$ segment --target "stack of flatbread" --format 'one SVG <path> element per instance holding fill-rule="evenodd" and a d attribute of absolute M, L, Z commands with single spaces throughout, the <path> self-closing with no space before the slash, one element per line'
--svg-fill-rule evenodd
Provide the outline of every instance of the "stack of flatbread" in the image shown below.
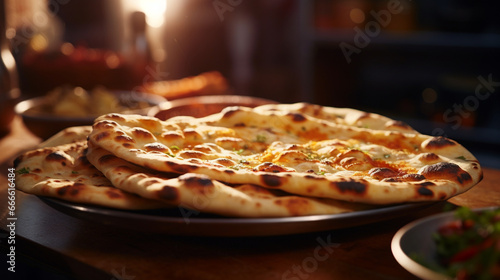
<path fill-rule="evenodd" d="M 151 209 L 176 207 L 226 216 L 247 217 L 280 217 L 342 213 L 374 208 L 389 204 L 447 199 L 468 189 L 481 180 L 482 174 L 476 159 L 468 151 L 453 140 L 422 135 L 404 124 L 379 115 L 348 109 L 341 109 L 301 103 L 264 105 L 256 108 L 230 107 L 217 114 L 201 118 L 176 117 L 163 121 L 155 118 L 137 115 L 108 114 L 97 118 L 92 127 L 75 127 L 66 129 L 44 142 L 36 149 L 22 154 L 15 160 L 17 186 L 19 190 L 36 195 L 54 197 L 74 202 L 121 209 Z"/>

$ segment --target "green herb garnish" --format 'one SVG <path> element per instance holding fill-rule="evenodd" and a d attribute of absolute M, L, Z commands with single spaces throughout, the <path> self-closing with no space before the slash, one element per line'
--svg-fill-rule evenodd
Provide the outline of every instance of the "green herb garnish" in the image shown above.
<path fill-rule="evenodd" d="M 30 172 L 30 171 L 29 167 L 24 167 L 24 168 L 17 170 L 16 173 L 20 175 L 25 174 L 31 173 Z"/>
<path fill-rule="evenodd" d="M 255 142 L 263 143 L 267 140 L 266 136 L 262 135 L 257 135 L 256 138 Z"/>

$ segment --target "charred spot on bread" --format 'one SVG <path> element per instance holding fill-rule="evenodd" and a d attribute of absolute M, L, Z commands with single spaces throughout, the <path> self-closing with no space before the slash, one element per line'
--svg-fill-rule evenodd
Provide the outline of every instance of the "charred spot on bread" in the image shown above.
<path fill-rule="evenodd" d="M 170 149 L 161 143 L 157 142 L 153 142 L 155 143 L 149 143 L 145 145 L 144 146 L 145 150 L 149 152 L 149 151 L 166 152 L 170 152 Z"/>
<path fill-rule="evenodd" d="M 120 190 L 116 189 L 108 189 L 106 192 L 107 197 L 110 199 L 119 199 L 123 197 L 124 196 L 122 192 Z"/>
<path fill-rule="evenodd" d="M 183 182 L 187 188 L 194 189 L 195 189 L 200 193 L 204 194 L 208 192 L 207 188 L 208 189 L 213 189 L 215 186 L 213 181 L 207 176 L 195 174 L 187 173 L 189 174 L 184 174 L 180 176 L 179 177 L 179 181 Z"/>
<path fill-rule="evenodd" d="M 404 182 L 410 182 L 421 181 L 426 179 L 424 175 L 415 173 L 409 173 L 411 174 L 406 174 L 401 177 Z"/>
<path fill-rule="evenodd" d="M 471 162 L 471 165 L 473 169 L 478 170 L 480 167 L 478 162 Z"/>
<path fill-rule="evenodd" d="M 102 131 L 104 132 L 101 132 L 94 136 L 94 140 L 98 142 L 104 139 L 110 138 L 110 133 L 106 131 Z"/>
<path fill-rule="evenodd" d="M 209 155 L 203 152 L 192 150 L 186 150 L 179 153 L 178 156 L 184 158 L 194 158 L 203 159 L 207 159 L 208 156 Z"/>
<path fill-rule="evenodd" d="M 179 164 L 175 162 L 169 161 L 165 161 L 165 163 L 170 171 L 177 173 L 187 173 L 192 171 L 198 169 L 198 166 L 196 165 L 183 164 Z M 153 167 L 148 167 L 151 168 Z"/>
<path fill-rule="evenodd" d="M 214 149 L 211 147 L 204 145 L 196 145 L 196 146 L 192 148 L 195 151 L 205 153 L 209 153 L 214 152 Z M 174 147 L 173 149 L 175 149 Z"/>
<path fill-rule="evenodd" d="M 257 171 L 271 172 L 274 173 L 284 172 L 288 171 L 283 167 L 270 162 L 265 162 L 257 166 L 252 170 Z"/>
<path fill-rule="evenodd" d="M 114 139 L 115 141 L 120 143 L 127 142 L 135 143 L 135 140 L 131 137 L 127 135 L 118 135 L 114 137 Z"/>
<path fill-rule="evenodd" d="M 98 160 L 99 164 L 104 165 L 109 163 L 114 160 L 116 160 L 116 156 L 115 156 L 111 154 L 107 154 L 103 156 L 101 156 Z"/>
<path fill-rule="evenodd" d="M 303 122 L 307 120 L 306 118 L 303 114 L 297 113 L 288 113 L 287 115 L 295 122 Z"/>
<path fill-rule="evenodd" d="M 230 118 L 238 112 L 242 110 L 238 107 L 226 107 L 222 112 L 223 116 L 221 117 L 226 118 Z"/>
<path fill-rule="evenodd" d="M 457 164 L 449 162 L 441 162 L 431 165 L 425 166 L 419 170 L 419 174 L 423 175 L 428 179 L 446 179 L 454 181 L 460 184 L 464 184 L 473 180 L 469 173 L 460 168 Z"/>
<path fill-rule="evenodd" d="M 349 180 L 344 181 L 332 182 L 331 184 L 336 188 L 342 193 L 346 193 L 363 194 L 367 192 L 367 184 L 364 183 L 359 181 Z"/>
<path fill-rule="evenodd" d="M 233 160 L 226 158 L 217 158 L 219 159 L 215 159 L 214 162 L 216 162 L 216 163 L 226 167 L 235 166 L 236 164 Z"/>
<path fill-rule="evenodd" d="M 286 198 L 277 199 L 274 203 L 278 205 L 281 205 L 287 209 L 291 216 L 295 216 L 300 215 L 300 213 L 304 211 L 309 207 L 310 203 L 309 201 L 300 197 L 284 197 Z"/>
<path fill-rule="evenodd" d="M 261 175 L 260 176 L 261 180 L 264 185 L 270 187 L 279 187 L 285 184 L 287 180 L 286 178 L 274 175 L 268 174 L 263 174 Z"/>
<path fill-rule="evenodd" d="M 396 177 L 398 174 L 398 172 L 397 172 L 392 169 L 385 167 L 376 167 L 369 170 L 368 173 L 372 178 L 379 180 L 381 180 L 385 178 Z"/>
<path fill-rule="evenodd" d="M 104 128 L 109 128 L 119 125 L 116 122 L 108 120 L 104 119 L 106 120 L 101 120 L 94 123 L 93 126 L 94 129 L 99 128 L 99 129 Z"/>
<path fill-rule="evenodd" d="M 426 187 L 428 186 L 420 186 L 417 190 L 418 195 L 423 196 L 427 196 L 432 197 L 434 194 L 435 193 L 431 190 Z"/>
<path fill-rule="evenodd" d="M 45 157 L 45 160 L 49 162 L 58 162 L 63 166 L 64 166 L 68 165 L 67 161 L 68 161 L 67 155 L 64 153 L 60 151 L 56 151 L 51 153 Z"/>
<path fill-rule="evenodd" d="M 325 180 L 325 177 L 324 176 L 316 175 L 316 174 L 313 170 L 313 173 L 304 175 L 304 179 L 305 178 L 309 180 L 321 180 L 319 181 Z"/>
<path fill-rule="evenodd" d="M 177 200 L 179 196 L 178 189 L 174 187 L 167 185 L 163 186 L 162 187 L 162 188 L 156 192 L 157 197 L 161 199 L 169 202 Z"/>
<path fill-rule="evenodd" d="M 423 153 L 418 157 L 419 161 L 420 161 L 424 163 L 434 163 L 440 160 L 440 157 L 434 153 Z"/>
<path fill-rule="evenodd" d="M 214 185 L 211 179 L 210 179 L 206 177 L 191 177 L 187 178 L 179 178 L 184 181 L 185 181 L 188 187 L 194 185 L 204 187 L 213 187 Z"/>
<path fill-rule="evenodd" d="M 230 175 L 237 173 L 232 169 L 224 169 L 223 172 Z"/>
<path fill-rule="evenodd" d="M 131 130 L 131 133 L 138 138 L 150 139 L 154 139 L 154 138 L 153 134 L 149 131 L 143 128 L 139 127 L 136 127 Z"/>
<path fill-rule="evenodd" d="M 388 121 L 385 125 L 387 129 L 388 128 L 394 127 L 406 130 L 412 130 L 412 128 L 406 123 L 402 121 L 394 120 L 390 120 L 392 121 Z"/>
<path fill-rule="evenodd" d="M 78 183 L 77 181 L 77 183 L 66 185 L 62 187 L 57 190 L 57 194 L 60 196 L 66 196 L 64 195 L 74 196 L 78 195 L 80 192 L 80 191 L 84 189 L 86 185 L 82 183 Z"/>
<path fill-rule="evenodd" d="M 407 174 L 400 176 L 386 178 L 381 180 L 383 182 L 415 182 L 425 180 L 425 178 L 424 176 L 420 174 L 410 173 L 411 174 Z"/>
<path fill-rule="evenodd" d="M 106 118 L 120 121 L 125 121 L 126 119 L 120 114 L 114 113 L 110 113 L 105 116 Z"/>
<path fill-rule="evenodd" d="M 166 141 L 171 141 L 180 140 L 184 138 L 179 132 L 175 131 L 169 131 L 162 134 L 161 133 L 161 138 L 162 138 Z"/>
<path fill-rule="evenodd" d="M 314 117 L 319 116 L 322 112 L 322 106 L 308 103 L 306 102 L 304 102 L 300 104 L 300 108 L 297 110 L 305 114 L 307 114 L 309 111 Z"/>
<path fill-rule="evenodd" d="M 416 184 L 421 187 L 426 187 L 435 186 L 436 184 L 430 181 L 426 181 L 424 182 Z"/>
<path fill-rule="evenodd" d="M 381 180 L 381 182 L 386 182 L 391 183 L 402 182 L 402 179 L 399 177 L 389 177 L 391 178 L 386 178 Z"/>
<path fill-rule="evenodd" d="M 439 137 L 434 137 L 427 140 L 422 143 L 422 146 L 427 149 L 433 150 L 436 149 L 440 149 L 457 145 L 458 144 L 454 141 L 448 138 L 441 136 L 437 136 Z"/>

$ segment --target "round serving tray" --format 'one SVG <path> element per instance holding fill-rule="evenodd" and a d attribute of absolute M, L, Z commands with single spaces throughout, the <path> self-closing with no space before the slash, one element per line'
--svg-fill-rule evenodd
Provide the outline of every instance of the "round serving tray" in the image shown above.
<path fill-rule="evenodd" d="M 205 214 L 182 208 L 163 209 L 159 210 L 131 211 L 120 210 L 72 203 L 53 198 L 39 197 L 42 201 L 59 211 L 77 218 L 110 226 L 153 233 L 161 233 L 177 235 L 206 236 L 267 236 L 306 233 L 324 231 L 351 227 L 386 220 L 428 207 L 434 203 L 409 203 L 356 212 L 328 215 L 318 215 L 280 218 L 234 218 Z"/>

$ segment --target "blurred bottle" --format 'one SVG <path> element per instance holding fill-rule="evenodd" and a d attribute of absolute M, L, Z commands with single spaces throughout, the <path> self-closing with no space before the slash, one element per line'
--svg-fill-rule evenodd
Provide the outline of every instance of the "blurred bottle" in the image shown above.
<path fill-rule="evenodd" d="M 142 81 L 147 74 L 148 66 L 151 70 L 153 66 L 152 52 L 149 40 L 146 33 L 147 26 L 146 23 L 146 16 L 144 12 L 139 11 L 131 12 L 130 19 L 130 30 L 131 32 L 130 41 L 125 52 L 132 74 L 130 79 L 133 79 L 133 84 L 138 85 L 142 84 Z"/>
<path fill-rule="evenodd" d="M 0 0 L 0 41 L 1 45 L 0 56 L 0 136 L 7 134 L 10 130 L 11 123 L 15 114 L 14 113 L 14 108 L 16 100 L 20 97 L 20 93 L 18 85 L 18 80 L 16 64 L 10 48 L 9 42 L 6 37 L 6 6 L 4 0 Z"/>

